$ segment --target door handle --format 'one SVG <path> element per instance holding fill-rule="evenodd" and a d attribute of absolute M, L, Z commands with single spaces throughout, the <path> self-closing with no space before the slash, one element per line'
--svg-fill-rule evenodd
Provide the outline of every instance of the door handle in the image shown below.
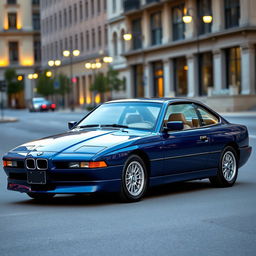
<path fill-rule="evenodd" d="M 208 142 L 208 137 L 206 136 L 200 136 L 200 140 L 206 142 Z"/>

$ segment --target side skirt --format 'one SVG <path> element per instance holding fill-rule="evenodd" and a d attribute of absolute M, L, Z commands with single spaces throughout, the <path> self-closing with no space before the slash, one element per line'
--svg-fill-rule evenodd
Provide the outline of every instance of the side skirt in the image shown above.
<path fill-rule="evenodd" d="M 184 181 L 199 179 L 202 179 L 217 175 L 217 168 L 215 169 L 210 169 L 184 173 L 175 174 L 171 175 L 160 176 L 156 177 L 150 177 L 150 186 L 155 186 L 163 184 L 168 184 L 168 183 Z"/>

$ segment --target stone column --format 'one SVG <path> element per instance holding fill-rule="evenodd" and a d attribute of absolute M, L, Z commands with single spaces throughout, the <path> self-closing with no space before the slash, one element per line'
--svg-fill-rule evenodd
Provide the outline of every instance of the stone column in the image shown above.
<path fill-rule="evenodd" d="M 241 63 L 242 71 L 241 78 L 242 88 L 241 94 L 245 94 L 246 95 L 255 93 L 255 48 L 251 45 L 247 44 L 249 45 L 244 45 L 242 46 L 241 57 Z"/>
<path fill-rule="evenodd" d="M 126 90 L 127 98 L 133 98 L 134 96 L 134 88 L 135 84 L 133 71 L 131 66 L 128 66 L 127 69 L 127 75 L 126 77 L 128 78 L 126 84 Z"/>
<path fill-rule="evenodd" d="M 216 0 L 212 1 L 212 11 L 213 19 L 212 28 L 212 32 L 217 32 L 223 29 L 225 25 L 224 16 L 224 1 L 222 0 Z"/>
<path fill-rule="evenodd" d="M 188 97 L 194 97 L 198 95 L 199 88 L 198 87 L 198 65 L 197 56 L 195 55 L 190 55 L 188 56 L 187 56 L 188 74 L 187 78 L 188 80 Z"/>
<path fill-rule="evenodd" d="M 152 74 L 149 63 L 145 63 L 144 66 L 144 74 L 143 78 L 144 82 L 144 89 L 145 97 L 150 97 L 154 94 L 152 93 L 153 91 L 152 78 Z"/>
<path fill-rule="evenodd" d="M 150 19 L 149 15 L 147 11 L 144 11 L 142 15 L 142 32 L 143 48 L 148 48 L 146 47 L 150 46 L 151 42 L 150 29 Z"/>
<path fill-rule="evenodd" d="M 213 69 L 214 85 L 214 89 L 217 94 L 224 88 L 225 88 L 226 78 L 225 59 L 224 52 L 219 49 L 213 51 Z"/>
<path fill-rule="evenodd" d="M 173 95 L 173 82 L 172 84 L 173 78 L 173 72 L 171 72 L 171 62 L 173 62 L 169 59 L 165 59 L 163 62 L 164 66 L 164 96 L 167 97 L 172 97 Z"/>
<path fill-rule="evenodd" d="M 171 29 L 170 31 L 171 24 L 170 13 L 170 9 L 167 3 L 165 3 L 163 8 L 162 17 L 163 34 L 163 44 L 168 43 L 170 41 L 171 37 Z"/>

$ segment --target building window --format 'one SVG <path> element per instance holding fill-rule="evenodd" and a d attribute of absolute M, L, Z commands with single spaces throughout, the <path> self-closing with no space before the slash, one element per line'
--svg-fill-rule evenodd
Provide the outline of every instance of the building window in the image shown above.
<path fill-rule="evenodd" d="M 84 50 L 84 34 L 82 33 L 80 33 L 80 49 L 82 53 Z"/>
<path fill-rule="evenodd" d="M 59 27 L 61 30 L 62 26 L 62 14 L 60 10 L 59 15 Z"/>
<path fill-rule="evenodd" d="M 83 18 L 83 2 L 81 1 L 80 0 L 79 5 L 80 19 L 81 21 Z"/>
<path fill-rule="evenodd" d="M 101 11 L 101 0 L 98 0 L 97 5 L 97 11 L 99 15 Z"/>
<path fill-rule="evenodd" d="M 116 0 L 112 0 L 112 12 L 115 13 L 116 11 Z"/>
<path fill-rule="evenodd" d="M 116 31 L 113 35 L 113 52 L 114 56 L 117 56 L 118 54 L 118 37 Z"/>
<path fill-rule="evenodd" d="M 208 88 L 213 88 L 213 64 L 212 53 L 210 52 L 206 53 L 203 53 L 199 55 L 199 95 L 202 96 L 206 96 L 208 93 Z"/>
<path fill-rule="evenodd" d="M 63 46 L 65 46 L 65 50 L 69 49 L 68 48 L 68 38 L 65 38 L 65 42 L 64 40 L 65 45 Z"/>
<path fill-rule="evenodd" d="M 107 0 L 103 0 L 104 7 L 104 11 L 106 11 L 107 7 Z"/>
<path fill-rule="evenodd" d="M 187 80 L 187 69 L 188 71 L 187 61 L 185 57 L 182 57 L 174 59 L 174 77 L 175 91 L 177 96 L 187 96 L 188 91 Z"/>
<path fill-rule="evenodd" d="M 63 40 L 60 40 L 59 44 L 60 46 L 60 56 L 64 55 L 63 54 L 64 49 L 63 48 Z"/>
<path fill-rule="evenodd" d="M 150 16 L 151 24 L 151 44 L 153 45 L 157 45 L 162 43 L 162 27 L 161 12 L 156 12 L 158 13 L 155 13 Z"/>
<path fill-rule="evenodd" d="M 185 38 L 185 25 L 182 19 L 184 11 L 184 4 L 177 6 L 173 8 L 172 9 L 172 20 L 173 36 L 173 40 L 180 40 Z"/>
<path fill-rule="evenodd" d="M 64 9 L 64 26 L 67 27 L 67 11 L 68 10 Z"/>
<path fill-rule="evenodd" d="M 87 20 L 88 16 L 88 1 L 86 0 L 85 3 L 85 17 Z"/>
<path fill-rule="evenodd" d="M 40 5 L 40 0 L 32 0 L 32 4 L 35 5 Z"/>
<path fill-rule="evenodd" d="M 86 47 L 88 51 L 90 48 L 90 40 L 89 31 L 86 31 Z"/>
<path fill-rule="evenodd" d="M 78 49 L 78 35 L 76 33 L 75 38 L 75 49 Z"/>
<path fill-rule="evenodd" d="M 133 43 L 133 50 L 142 48 L 142 35 L 141 22 L 141 18 L 137 19 L 132 20 L 132 27 Z"/>
<path fill-rule="evenodd" d="M 7 0 L 7 4 L 11 5 L 16 4 L 17 4 L 17 0 Z"/>
<path fill-rule="evenodd" d="M 199 19 L 200 20 L 198 30 L 198 34 L 203 34 L 210 33 L 211 31 L 212 23 L 207 23 L 203 22 L 203 17 L 206 15 L 212 15 L 212 1 L 210 0 L 197 0 L 197 7 Z"/>
<path fill-rule="evenodd" d="M 69 6 L 69 26 L 73 25 L 72 24 L 72 8 L 73 7 Z"/>
<path fill-rule="evenodd" d="M 240 47 L 235 47 L 226 50 L 226 54 L 227 72 L 227 88 L 231 88 L 235 90 L 239 93 L 241 90 L 241 51 Z"/>
<path fill-rule="evenodd" d="M 56 40 L 55 45 L 54 56 L 57 60 L 58 58 L 58 43 Z"/>
<path fill-rule="evenodd" d="M 225 27 L 228 28 L 239 26 L 240 14 L 240 0 L 225 0 Z"/>
<path fill-rule="evenodd" d="M 35 40 L 34 43 L 34 58 L 36 62 L 40 62 L 41 60 L 41 45 L 40 40 Z"/>
<path fill-rule="evenodd" d="M 17 27 L 17 13 L 8 13 L 8 25 L 9 29 L 16 29 Z"/>
<path fill-rule="evenodd" d="M 100 48 L 102 45 L 102 35 L 101 28 L 99 25 L 98 30 L 98 44 Z"/>
<path fill-rule="evenodd" d="M 143 65 L 140 64 L 138 65 L 133 66 L 133 71 L 134 89 L 134 97 L 144 97 L 144 86 L 143 69 Z"/>
<path fill-rule="evenodd" d="M 94 16 L 94 0 L 91 0 L 91 15 Z"/>
<path fill-rule="evenodd" d="M 9 57 L 10 63 L 17 63 L 19 61 L 19 57 L 18 42 L 9 42 Z"/>
<path fill-rule="evenodd" d="M 57 20 L 57 14 L 55 12 L 54 17 L 54 26 L 55 32 L 57 29 L 57 25 L 58 27 Z"/>
<path fill-rule="evenodd" d="M 105 26 L 104 32 L 105 38 L 105 44 L 107 47 L 108 43 L 108 28 L 106 24 Z"/>
<path fill-rule="evenodd" d="M 77 23 L 77 4 L 74 4 L 74 22 Z"/>
<path fill-rule="evenodd" d="M 154 62 L 153 65 L 153 76 L 154 92 L 154 96 L 157 97 L 163 97 L 164 95 L 164 83 L 163 68 L 163 64 L 160 60 L 159 62 Z"/>
<path fill-rule="evenodd" d="M 95 29 L 92 29 L 92 48 L 94 49 L 96 46 L 96 42 L 95 33 Z"/>
<path fill-rule="evenodd" d="M 69 38 L 69 46 L 70 50 L 73 50 L 73 39 L 71 35 Z"/>

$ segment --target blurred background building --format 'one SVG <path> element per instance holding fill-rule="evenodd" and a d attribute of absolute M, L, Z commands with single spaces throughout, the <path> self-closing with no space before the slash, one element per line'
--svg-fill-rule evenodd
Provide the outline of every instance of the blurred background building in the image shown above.
<path fill-rule="evenodd" d="M 108 65 L 103 57 L 108 57 L 108 37 L 107 16 L 106 12 L 107 8 L 107 0 L 58 0 L 54 1 L 50 0 L 41 1 L 42 51 L 42 69 L 52 69 L 54 73 L 62 73 L 68 76 L 72 81 L 72 90 L 68 98 L 67 102 L 76 106 L 86 104 L 99 103 L 101 100 L 99 95 L 95 95 L 90 91 L 90 87 L 96 74 L 100 72 L 105 73 Z"/>
<path fill-rule="evenodd" d="M 256 105 L 255 57 L 256 39 L 256 18 L 255 14 L 256 0 L 182 0 L 178 1 L 170 0 L 124 0 L 124 13 L 126 24 L 126 32 L 127 48 L 125 54 L 130 75 L 130 90 L 128 90 L 128 97 L 164 97 L 173 96 L 198 97 L 218 110 L 236 110 L 247 109 Z M 114 43 L 115 33 L 110 34 Z"/>
<path fill-rule="evenodd" d="M 28 74 L 33 74 L 40 68 L 41 64 L 40 21 L 40 11 L 39 0 L 0 0 L 0 81 L 4 80 L 4 74 L 7 68 L 15 68 L 17 75 L 17 80 L 23 81 L 24 85 L 22 90 L 6 99 L 9 103 L 9 106 L 17 107 L 20 108 L 25 107 L 26 103 L 33 95 L 33 81 L 28 79 Z"/>

